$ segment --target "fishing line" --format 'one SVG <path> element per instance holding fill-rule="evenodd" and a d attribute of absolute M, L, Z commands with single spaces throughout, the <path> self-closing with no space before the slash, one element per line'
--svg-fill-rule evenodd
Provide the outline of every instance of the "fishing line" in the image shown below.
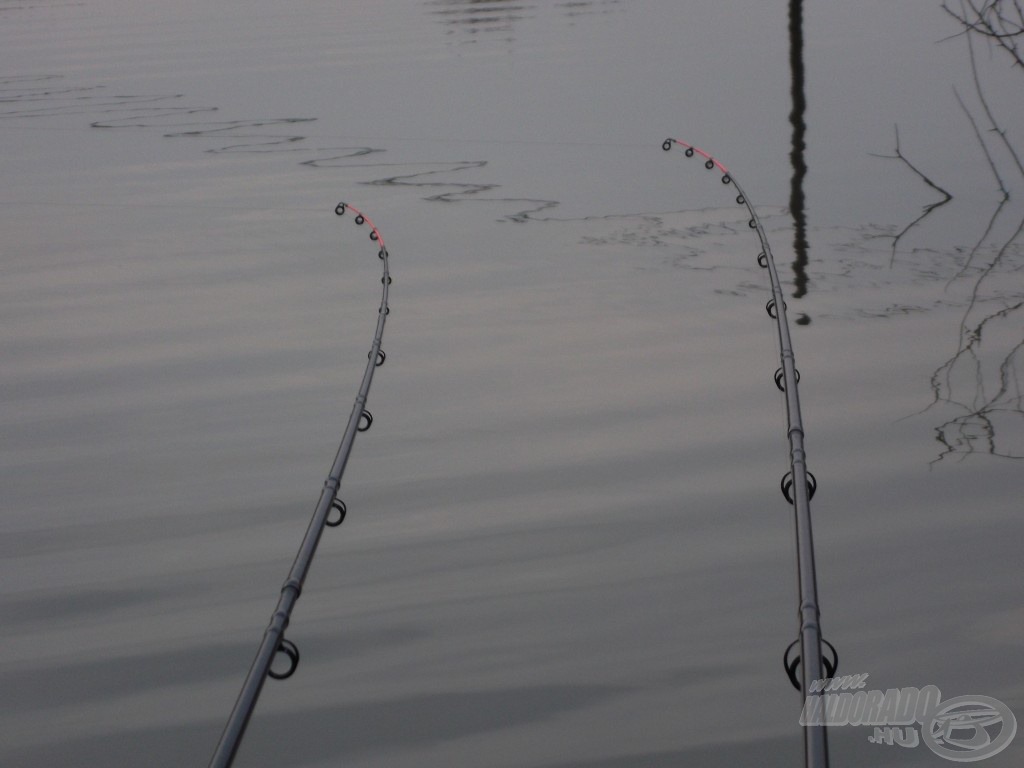
<path fill-rule="evenodd" d="M 706 152 L 681 140 L 669 138 L 661 146 L 666 152 L 680 146 L 688 158 L 699 156 L 707 170 L 718 170 L 723 185 L 731 185 L 737 193 L 735 202 L 746 207 L 750 217 L 748 224 L 759 236 L 761 250 L 756 259 L 758 265 L 769 272 L 772 296 L 764 307 L 777 326 L 781 365 L 773 375 L 776 386 L 785 396 L 790 469 L 781 479 L 780 488 L 787 501 L 794 507 L 796 530 L 797 554 L 799 638 L 787 647 L 783 657 L 784 668 L 791 683 L 807 697 L 824 695 L 811 684 L 834 675 L 839 660 L 835 647 L 821 637 L 810 507 L 809 503 L 817 488 L 816 477 L 806 469 L 803 428 L 798 393 L 799 373 L 796 367 L 786 312 L 787 307 L 775 262 L 763 226 L 749 197 L 726 166 Z M 828 752 L 825 728 L 804 726 L 804 737 L 806 766 L 827 768 Z M 828 648 L 829 656 L 823 655 L 823 648 Z"/>
<path fill-rule="evenodd" d="M 232 764 L 266 678 L 285 679 L 294 674 L 300 659 L 298 647 L 284 636 L 294 606 L 300 595 L 324 528 L 341 526 L 348 512 L 345 502 L 337 498 L 342 477 L 357 434 L 369 430 L 374 418 L 366 406 L 369 392 L 375 370 L 385 362 L 386 357 L 381 347 L 384 326 L 389 313 L 388 296 L 392 279 L 389 272 L 389 255 L 380 232 L 367 215 L 343 202 L 336 206 L 335 213 L 340 217 L 351 211 L 356 225 L 369 227 L 369 238 L 378 245 L 378 255 L 382 262 L 382 293 L 375 333 L 367 358 L 365 372 L 341 442 L 312 517 L 291 569 L 283 585 L 279 600 L 210 763 L 210 768 L 224 768 Z M 287 666 L 276 669 L 272 666 L 275 659 L 282 657 Z"/>

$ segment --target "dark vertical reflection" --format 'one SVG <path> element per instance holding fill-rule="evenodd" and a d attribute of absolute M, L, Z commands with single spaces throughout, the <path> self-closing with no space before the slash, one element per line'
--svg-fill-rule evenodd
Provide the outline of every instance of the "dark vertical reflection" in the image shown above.
<path fill-rule="evenodd" d="M 791 159 L 793 169 L 789 207 L 795 223 L 794 248 L 796 258 L 793 264 L 795 276 L 795 289 L 793 296 L 797 298 L 804 296 L 807 291 L 808 244 L 806 234 L 805 198 L 803 188 L 803 183 L 807 168 L 804 156 L 806 126 L 804 120 L 806 105 L 804 82 L 802 14 L 802 0 L 789 0 L 789 26 L 792 106 L 790 121 L 792 126 Z"/>

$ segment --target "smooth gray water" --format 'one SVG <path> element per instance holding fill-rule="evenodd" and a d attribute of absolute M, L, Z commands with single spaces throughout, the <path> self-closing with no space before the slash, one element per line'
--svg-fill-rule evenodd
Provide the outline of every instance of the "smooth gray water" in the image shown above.
<path fill-rule="evenodd" d="M 790 76 L 785 3 L 653 0 L 430 0 L 171 3 L 0 1 L 0 435 L 0 765 L 9 766 L 205 765 L 215 745 L 320 491 L 362 374 L 379 302 L 377 249 L 333 207 L 345 199 L 368 213 L 387 238 L 394 278 L 385 352 L 370 400 L 375 425 L 358 440 L 341 490 L 350 516 L 326 535 L 288 633 L 303 653 L 296 676 L 266 685 L 237 765 L 603 768 L 800 764 L 799 699 L 780 663 L 797 630 L 792 514 L 777 487 L 787 467 L 784 403 L 771 378 L 778 360 L 755 238 L 731 192 L 697 162 L 659 148 L 667 135 L 705 147 L 732 168 L 756 203 L 787 281 L 794 253 L 790 195 Z M 938 685 L 944 694 L 996 696 L 1023 718 L 1020 469 L 1024 448 L 1020 380 L 1023 173 L 987 122 L 965 37 L 936 1 L 825 3 L 805 4 L 807 295 L 790 301 L 802 385 L 825 635 L 840 649 L 842 671 L 868 674 L 871 688 Z M 1001 51 L 974 44 L 978 83 L 1012 146 L 1024 148 L 1024 76 Z M 869 728 L 831 731 L 833 765 L 945 765 L 930 751 L 868 744 Z M 896 125 L 901 154 L 953 198 L 907 229 L 941 195 L 895 158 Z M 1021 739 L 983 765 L 1020 765 Z"/>

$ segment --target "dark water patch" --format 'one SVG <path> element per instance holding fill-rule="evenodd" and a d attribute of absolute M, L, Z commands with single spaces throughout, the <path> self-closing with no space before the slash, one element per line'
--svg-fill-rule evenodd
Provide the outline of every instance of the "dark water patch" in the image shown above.
<path fill-rule="evenodd" d="M 0 682 L 9 694 L 0 703 L 0 711 L 11 713 L 33 709 L 47 709 L 59 706 L 95 703 L 172 686 L 200 685 L 213 681 L 234 679 L 243 674 L 256 649 L 256 637 L 251 642 L 204 645 L 143 654 L 125 654 L 94 661 L 63 664 L 21 670 L 8 668 L 0 674 Z M 334 626 L 329 633 L 316 634 L 307 626 L 302 633 L 302 648 L 306 658 L 321 662 L 343 658 L 348 663 L 356 664 L 362 655 L 405 646 L 430 636 L 426 630 L 409 626 L 389 626 L 368 630 L 347 630 L 338 634 Z"/>
<path fill-rule="evenodd" d="M 541 686 L 416 695 L 379 701 L 370 700 L 279 715 L 255 721 L 240 754 L 241 759 L 254 765 L 279 765 L 292 759 L 295 744 L 303 744 L 303 758 L 307 760 L 337 760 L 341 756 L 391 751 L 397 748 L 421 747 L 544 722 L 558 716 L 592 707 L 630 692 L 627 688 L 593 685 L 550 685 Z"/>
<path fill-rule="evenodd" d="M 0 677 L 6 691 L 16 693 L 16 696 L 5 696 L 0 708 L 9 714 L 16 711 L 47 708 L 96 702 L 167 686 L 197 684 L 238 674 L 254 650 L 252 645 L 239 643 L 201 649 L 193 648 L 148 654 L 118 656 L 91 662 L 84 662 L 18 671 L 5 671 Z"/>
<path fill-rule="evenodd" d="M 81 366 L 74 379 L 58 379 L 51 375 L 23 376 L 10 385 L 9 395 L 12 399 L 59 398 L 80 395 L 101 394 L 112 389 L 128 388 L 154 381 L 185 384 L 207 365 L 220 380 L 241 377 L 252 377 L 272 371 L 301 370 L 304 365 L 308 369 L 312 348 L 304 344 L 253 351 L 238 351 L 216 357 L 197 344 L 190 355 L 168 353 L 164 359 L 97 366 L 91 370 Z"/>
<path fill-rule="evenodd" d="M 401 698 L 359 701 L 304 710 L 255 715 L 239 754 L 239 764 L 256 767 L 290 765 L 300 761 L 342 761 L 347 757 L 436 745 L 455 740 L 543 722 L 567 713 L 586 709 L 627 693 L 628 689 L 606 686 L 578 685 L 554 685 L 529 687 L 413 695 Z M 141 754 L 149 766 L 203 765 L 212 752 L 224 724 L 211 721 L 172 726 L 137 728 L 127 726 L 107 734 L 61 740 L 56 734 L 47 744 L 7 751 L 6 766 L 52 765 L 137 765 Z"/>
<path fill-rule="evenodd" d="M 582 556 L 589 558 L 613 557 L 628 545 L 655 535 L 661 528 L 651 521 L 602 519 L 595 517 L 584 524 L 552 521 L 539 524 L 528 530 L 522 523 L 480 532 L 467 532 L 449 535 L 440 541 L 422 541 L 392 544 L 384 551 L 374 547 L 350 547 L 343 553 L 345 589 L 412 579 L 417 582 L 446 574 L 477 574 L 482 580 L 480 584 L 488 583 L 484 575 L 509 571 L 526 572 L 532 567 L 563 562 L 567 559 Z M 552 594 L 571 587 L 559 582 L 544 586 L 502 587 L 502 596 L 507 597 L 541 591 Z M 387 558 L 388 566 L 382 573 L 378 564 Z M 707 524 L 696 523 L 692 530 L 697 531 Z M 666 508 L 662 514 L 669 515 L 674 510 Z M 451 600 L 466 598 L 452 594 Z"/>
<path fill-rule="evenodd" d="M 465 467 L 456 475 L 418 479 L 392 485 L 398 494 L 412 497 L 418 494 L 461 504 L 485 504 L 493 498 L 521 499 L 525 504 L 529 499 L 576 486 L 586 487 L 590 495 L 613 490 L 627 479 L 632 483 L 656 482 L 665 476 L 679 473 L 690 461 L 694 466 L 727 465 L 748 438 L 745 434 L 721 438 L 713 444 L 682 443 L 678 446 L 654 446 L 625 455 L 578 457 L 566 456 L 559 462 L 522 468 L 508 467 L 482 470 Z M 619 413 L 619 420 L 608 417 L 608 429 L 636 420 L 636 410 L 631 417 Z M 560 422 L 566 429 L 579 428 L 570 418 Z M 649 418 L 657 418 L 658 409 L 651 409 Z M 548 424 L 547 429 L 557 429 L 555 425 Z M 700 477 L 693 476 L 694 484 Z"/>
<path fill-rule="evenodd" d="M 790 736 L 778 736 L 749 741 L 733 741 L 698 745 L 678 750 L 631 753 L 616 757 L 544 764 L 542 768 L 678 768 L 688 766 L 735 768 L 735 766 L 764 766 L 768 768 L 790 768 L 801 763 L 802 743 L 798 738 Z"/>
<path fill-rule="evenodd" d="M 733 665 L 711 664 L 706 662 L 672 670 L 666 670 L 663 675 L 657 682 L 671 688 L 683 689 L 710 683 L 720 684 L 725 680 L 739 677 L 753 671 Z"/>
<path fill-rule="evenodd" d="M 702 768 L 735 768 L 739 766 L 755 766 L 769 768 L 789 768 L 804 764 L 803 745 L 799 733 L 792 735 L 766 736 L 761 738 L 705 743 L 674 750 L 629 753 L 616 757 L 543 764 L 542 768 L 677 768 L 695 766 Z M 897 768 L 934 766 L 936 759 L 932 752 L 926 748 L 907 749 L 869 744 L 867 739 L 871 734 L 871 728 L 846 727 L 829 729 L 830 763 L 835 766 L 870 765 L 880 768 Z"/>
<path fill-rule="evenodd" d="M 30 747 L 10 748 L 5 750 L 4 759 L 6 768 L 37 768 L 41 766 L 134 766 L 142 764 L 156 768 L 175 768 L 207 764 L 223 724 L 208 722 L 146 728 L 133 728 L 126 724 L 119 731 L 117 723 L 110 723 L 110 732 L 83 737 L 61 738 L 58 731 L 51 732 L 46 742 Z"/>
<path fill-rule="evenodd" d="M 123 609 L 151 603 L 177 594 L 173 590 L 149 587 L 129 589 L 83 589 L 52 594 L 11 597 L 0 597 L 0 612 L 5 618 L 5 623 L 8 629 L 22 625 L 57 619 L 71 621 L 84 617 L 114 612 Z"/>
<path fill-rule="evenodd" d="M 205 510 L 143 519 L 137 518 L 91 523 L 80 523 L 71 518 L 63 518 L 59 527 L 25 531 L 7 532 L 0 540 L 0 556 L 9 559 L 109 547 L 112 541 L 127 547 L 158 541 L 173 541 L 199 537 L 242 526 L 267 525 L 295 518 L 295 503 L 281 503 L 248 506 L 240 509 Z M 76 595 L 68 595 L 69 602 L 77 600 Z"/>

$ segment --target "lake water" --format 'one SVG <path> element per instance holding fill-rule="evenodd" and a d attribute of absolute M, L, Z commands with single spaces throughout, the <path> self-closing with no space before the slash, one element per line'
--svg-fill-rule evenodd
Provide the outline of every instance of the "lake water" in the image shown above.
<path fill-rule="evenodd" d="M 364 230 L 332 212 L 342 199 L 367 212 L 387 240 L 393 277 L 383 365 L 369 395 L 374 427 L 357 441 L 342 487 L 349 518 L 326 533 L 287 634 L 303 655 L 291 680 L 266 684 L 236 766 L 624 768 L 801 764 L 800 699 L 780 660 L 797 633 L 794 520 L 777 486 L 788 465 L 784 401 L 771 380 L 779 358 L 756 241 L 731 187 L 661 142 L 673 135 L 709 150 L 733 170 L 757 206 L 788 288 L 810 466 L 820 486 L 812 504 L 824 636 L 838 648 L 842 673 L 869 673 L 868 688 L 938 685 L 944 696 L 994 696 L 1024 718 L 1024 609 L 1020 597 L 1024 241 L 1022 231 L 1024 75 L 1004 51 L 968 37 L 936 1 L 804 4 L 806 264 L 802 266 L 791 200 L 792 84 L 786 3 L 656 0 L 340 0 L 181 2 L 0 0 L 0 430 L 0 708 L 2 766 L 204 766 L 213 751 L 307 524 L 353 404 L 376 321 L 381 266 Z M 830 728 L 832 765 L 944 765 L 929 749 L 869 744 L 870 727 Z M 1020 765 L 1024 737 L 984 765 Z"/>

